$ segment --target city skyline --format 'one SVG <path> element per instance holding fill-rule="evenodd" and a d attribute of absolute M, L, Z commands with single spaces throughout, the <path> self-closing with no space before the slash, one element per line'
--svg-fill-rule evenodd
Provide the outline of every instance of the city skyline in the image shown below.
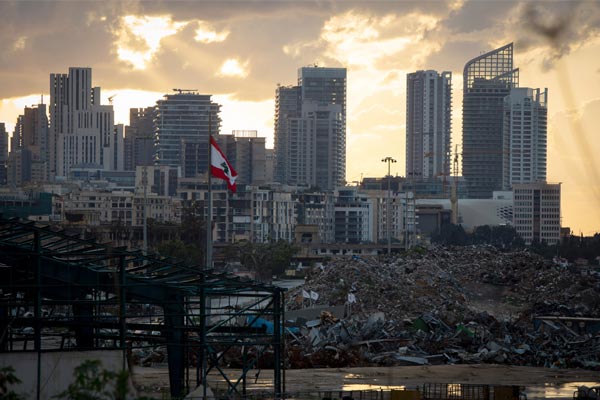
<path fill-rule="evenodd" d="M 535 2 L 449 2 L 389 2 L 275 3 L 211 2 L 162 4 L 147 2 L 123 4 L 119 2 L 0 3 L 1 14 L 6 18 L 0 34 L 2 46 L 0 81 L 0 118 L 11 136 L 17 116 L 23 113 L 23 107 L 39 103 L 41 93 L 48 94 L 48 74 L 64 71 L 71 66 L 93 67 L 95 84 L 102 87 L 102 105 L 112 96 L 116 123 L 127 123 L 129 108 L 151 106 L 174 87 L 193 88 L 210 95 L 222 106 L 223 132 L 252 129 L 267 137 L 268 146 L 273 147 L 273 120 L 276 84 L 289 84 L 297 67 L 313 65 L 348 68 L 347 155 L 346 181 L 352 182 L 368 176 L 382 176 L 387 172 L 380 159 L 386 155 L 399 159 L 391 174 L 404 175 L 406 74 L 422 69 L 449 70 L 454 74 L 452 145 L 461 143 L 462 69 L 469 59 L 514 41 L 515 63 L 520 69 L 520 87 L 548 87 L 548 182 L 563 182 L 563 225 L 588 235 L 600 229 L 598 162 L 593 156 L 600 150 L 592 135 L 600 112 L 600 22 L 600 6 L 594 2 L 544 2 L 545 15 Z M 69 44 L 73 35 L 85 36 L 81 45 Z M 549 25 L 561 27 L 555 36 L 538 34 L 551 31 Z M 526 28 L 540 24 L 538 31 Z M 279 33 L 284 25 L 288 32 Z"/>

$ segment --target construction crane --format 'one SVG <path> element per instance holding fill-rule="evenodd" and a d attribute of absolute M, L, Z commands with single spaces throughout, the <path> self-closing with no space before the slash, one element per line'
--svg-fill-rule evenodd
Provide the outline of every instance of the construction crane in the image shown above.
<path fill-rule="evenodd" d="M 172 90 L 179 93 L 180 94 L 186 93 L 190 93 L 197 92 L 197 89 L 187 89 L 173 88 Z"/>

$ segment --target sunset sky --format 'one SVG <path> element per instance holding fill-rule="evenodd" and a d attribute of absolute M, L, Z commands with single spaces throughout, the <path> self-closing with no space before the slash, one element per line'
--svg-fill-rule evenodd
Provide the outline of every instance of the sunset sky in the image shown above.
<path fill-rule="evenodd" d="M 406 74 L 421 69 L 453 72 L 453 146 L 461 143 L 462 70 L 468 59 L 513 41 L 515 46 L 515 65 L 520 68 L 520 86 L 549 88 L 548 181 L 563 183 L 563 226 L 570 226 L 576 234 L 600 232 L 600 1 L 551 1 L 529 2 L 493 1 L 170 1 L 0 1 L 0 122 L 5 122 L 10 134 L 24 106 L 39 103 L 42 93 L 48 101 L 49 73 L 66 73 L 70 66 L 93 67 L 93 86 L 102 86 L 104 102 L 112 95 L 117 122 L 128 123 L 128 108 L 149 106 L 173 88 L 196 89 L 201 93 L 210 94 L 222 105 L 222 134 L 235 129 L 256 130 L 273 146 L 274 95 L 277 84 L 296 84 L 298 67 L 312 65 L 348 68 L 347 107 L 347 182 L 358 181 L 363 176 L 383 176 L 387 171 L 382 157 L 395 157 L 392 174 L 405 175 Z"/>

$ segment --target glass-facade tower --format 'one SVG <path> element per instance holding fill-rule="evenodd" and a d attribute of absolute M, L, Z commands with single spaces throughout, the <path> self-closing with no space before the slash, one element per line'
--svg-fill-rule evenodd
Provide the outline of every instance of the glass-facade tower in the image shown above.
<path fill-rule="evenodd" d="M 175 94 L 167 95 L 161 100 L 157 101 L 156 110 L 154 117 L 155 141 L 155 165 L 181 166 L 184 177 L 194 177 L 206 172 L 208 168 L 208 154 L 209 134 L 218 135 L 220 127 L 220 105 L 211 101 L 211 95 L 204 95 L 192 92 L 182 92 Z"/>
<path fill-rule="evenodd" d="M 444 176 L 449 176 L 450 172 L 451 118 L 452 86 L 451 81 L 452 77 L 451 72 L 444 72 L 440 74 L 432 70 L 414 72 L 407 75 L 406 151 L 406 178 L 418 181 Z"/>
<path fill-rule="evenodd" d="M 463 75 L 463 134 L 462 171 L 467 184 L 468 196 L 472 198 L 491 198 L 493 190 L 502 190 L 503 170 L 503 138 L 504 98 L 509 95 L 512 88 L 518 87 L 519 71 L 513 67 L 513 44 L 511 43 L 502 47 L 472 59 L 465 65 Z"/>

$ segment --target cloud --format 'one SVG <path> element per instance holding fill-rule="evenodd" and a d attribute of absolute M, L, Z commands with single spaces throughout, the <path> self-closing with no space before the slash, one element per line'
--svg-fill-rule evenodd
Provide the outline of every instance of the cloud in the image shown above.
<path fill-rule="evenodd" d="M 20 36 L 15 42 L 13 47 L 15 51 L 26 49 L 25 48 L 27 40 L 27 36 Z"/>
<path fill-rule="evenodd" d="M 128 63 L 135 69 L 145 69 L 151 61 L 160 48 L 161 40 L 166 37 L 173 35 L 186 26 L 189 22 L 174 22 L 171 17 L 166 15 L 160 16 L 142 16 L 128 15 L 120 18 L 120 26 L 114 31 L 116 51 L 119 59 Z"/>
<path fill-rule="evenodd" d="M 433 28 L 438 21 L 437 17 L 425 14 L 416 13 L 400 16 L 392 13 L 380 16 L 355 10 L 350 11 L 330 17 L 323 25 L 319 38 L 315 40 L 294 43 L 286 45 L 283 49 L 285 53 L 295 57 L 299 56 L 307 50 L 316 49 L 322 52 L 324 56 L 348 67 L 370 67 L 383 59 L 395 56 L 404 50 L 411 44 L 421 39 L 426 31 Z"/>
<path fill-rule="evenodd" d="M 198 42 L 207 44 L 210 43 L 216 43 L 225 41 L 229 35 L 230 32 L 226 30 L 218 32 L 212 28 L 207 22 L 198 21 L 198 27 L 195 31 L 196 35 L 194 39 Z"/>
<path fill-rule="evenodd" d="M 522 48 L 543 47 L 547 49 L 542 64 L 546 70 L 553 67 L 556 61 L 600 35 L 600 6 L 599 2 L 577 1 L 570 2 L 552 2 L 541 7 L 540 4 L 530 3 L 521 6 L 521 17 L 518 21 L 518 43 Z"/>
<path fill-rule="evenodd" d="M 249 75 L 248 67 L 248 62 L 241 63 L 238 59 L 234 58 L 229 58 L 222 64 L 218 72 L 217 71 L 217 76 L 224 77 L 232 77 L 243 78 Z"/>

